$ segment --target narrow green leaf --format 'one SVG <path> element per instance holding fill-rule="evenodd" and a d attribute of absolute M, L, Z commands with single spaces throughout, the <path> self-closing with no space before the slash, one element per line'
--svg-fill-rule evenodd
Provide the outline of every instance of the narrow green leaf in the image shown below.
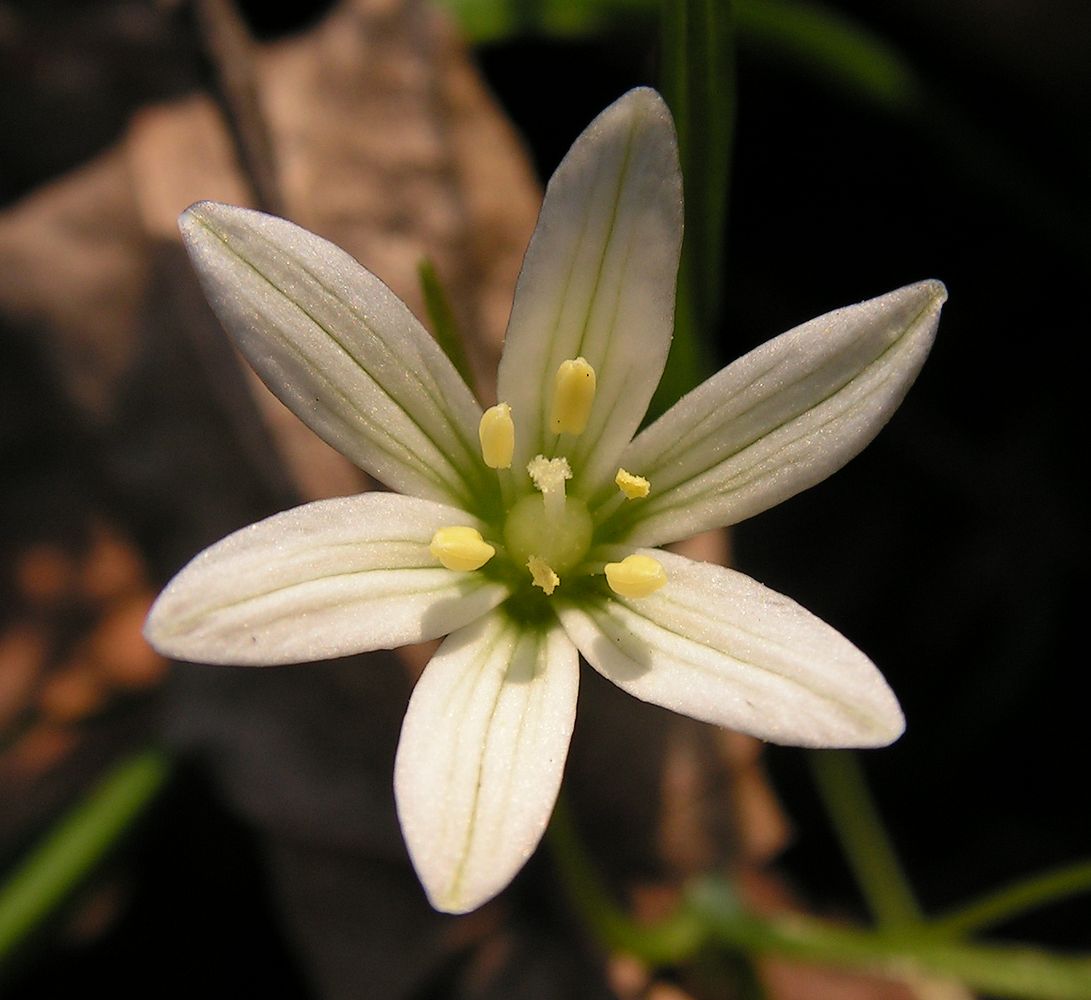
<path fill-rule="evenodd" d="M 438 0 L 439 4 L 448 9 L 457 20 L 466 38 L 479 45 L 527 35 L 540 35 L 552 37 L 581 37 L 603 31 L 619 24 L 632 25 L 633 16 L 646 15 L 650 23 L 656 0 Z"/>
<path fill-rule="evenodd" d="M 422 258 L 418 265 L 418 275 L 428 315 L 429 325 L 434 338 L 473 393 L 477 396 L 473 375 L 464 347 L 464 340 L 449 300 L 433 264 L 429 258 Z"/>
<path fill-rule="evenodd" d="M 0 888 L 0 963 L 4 962 L 20 944 L 77 888 L 163 788 L 170 770 L 167 758 L 157 751 L 147 750 L 124 760 L 110 771 L 81 803 L 75 806 L 9 876 Z"/>
<path fill-rule="evenodd" d="M 667 367 L 648 416 L 657 416 L 709 373 L 702 345 L 715 329 L 719 313 L 724 262 L 724 240 L 735 114 L 735 51 L 733 5 L 727 0 L 664 0 L 662 11 L 662 87 L 678 131 L 685 197 L 685 237 L 677 291 L 674 339 Z"/>
<path fill-rule="evenodd" d="M 892 111 L 907 111 L 921 101 L 921 86 L 912 68 L 890 44 L 852 19 L 818 5 L 796 0 L 737 0 L 738 33 L 748 47 L 761 48 L 773 55 L 795 63 L 822 81 L 840 87 L 853 95 Z"/>
<path fill-rule="evenodd" d="M 793 63 L 810 74 L 849 93 L 891 111 L 904 111 L 920 103 L 922 96 L 920 83 L 910 64 L 880 36 L 845 14 L 802 0 L 736 0 L 732 3 L 709 0 L 709 6 L 733 7 L 740 43 Z M 456 18 L 468 39 L 480 44 L 529 35 L 556 37 L 583 37 L 624 27 L 630 28 L 643 17 L 650 19 L 658 0 L 438 0 Z M 691 0 L 665 0 L 668 7 L 692 8 Z"/>
<path fill-rule="evenodd" d="M 928 923 L 928 931 L 938 936 L 959 937 L 1008 921 L 1031 910 L 1040 908 L 1079 894 L 1091 892 L 1091 859 L 1079 862 L 1022 879 L 955 909 Z"/>

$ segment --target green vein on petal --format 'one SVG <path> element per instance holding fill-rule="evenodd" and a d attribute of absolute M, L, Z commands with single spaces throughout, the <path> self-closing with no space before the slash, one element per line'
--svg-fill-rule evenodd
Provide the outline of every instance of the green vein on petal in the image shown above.
<path fill-rule="evenodd" d="M 635 600 L 611 596 L 583 607 L 561 605 L 559 616 L 571 639 L 592 666 L 631 695 L 689 716 L 779 743 L 813 747 L 886 745 L 898 737 L 904 724 L 897 701 L 874 665 L 837 631 L 789 599 L 732 570 L 657 550 L 638 550 L 663 564 L 669 583 L 653 595 Z"/>
<path fill-rule="evenodd" d="M 499 372 L 499 397 L 512 406 L 517 430 L 515 468 L 520 471 L 536 453 L 552 454 L 555 440 L 548 427 L 553 378 L 561 362 L 581 355 L 595 368 L 599 387 L 586 431 L 565 447 L 574 473 L 574 489 L 585 491 L 615 474 L 617 456 L 639 424 L 663 367 L 670 339 L 682 222 L 682 196 L 675 135 L 668 110 L 657 94 L 643 87 L 627 94 L 600 115 L 577 140 L 551 180 L 519 280 Z"/>
<path fill-rule="evenodd" d="M 387 486 L 430 499 L 467 507 L 495 486 L 480 464 L 475 437 L 481 410 L 443 352 L 401 301 L 378 279 L 334 245 L 285 221 L 245 209 L 205 202 L 189 208 L 180 221 L 186 244 L 208 297 L 222 323 L 270 389 L 320 436 Z"/>
<path fill-rule="evenodd" d="M 534 850 L 548 822 L 559 787 L 575 715 L 578 674 L 577 653 L 560 628 L 525 630 L 498 611 L 450 636 L 430 662 L 413 692 L 403 728 L 395 766 L 395 788 L 399 818 L 413 863 L 434 907 L 449 912 L 464 912 L 477 908 L 506 886 Z"/>
<path fill-rule="evenodd" d="M 914 380 L 930 348 L 946 293 L 940 282 L 926 281 L 814 319 L 752 351 L 697 388 L 635 439 L 620 458 L 628 471 L 649 478 L 653 490 L 647 499 L 620 510 L 611 527 L 611 536 L 642 544 L 661 545 L 711 528 L 734 524 L 772 506 L 827 477 L 856 455 L 888 421 Z M 600 504 L 610 497 L 604 490 L 596 499 Z"/>
<path fill-rule="evenodd" d="M 481 574 L 457 573 L 438 566 L 428 547 L 437 528 L 458 524 L 481 527 L 469 514 L 429 501 L 385 493 L 368 494 L 315 502 L 282 513 L 238 531 L 200 554 L 173 579 L 152 608 L 144 633 L 158 650 L 177 659 L 213 663 L 255 665 L 301 662 L 387 648 L 441 636 L 488 612 L 506 597 L 507 590 Z"/>

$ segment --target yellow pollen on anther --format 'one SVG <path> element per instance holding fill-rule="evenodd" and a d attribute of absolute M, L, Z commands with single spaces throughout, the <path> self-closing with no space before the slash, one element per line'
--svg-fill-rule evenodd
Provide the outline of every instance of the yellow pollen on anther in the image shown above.
<path fill-rule="evenodd" d="M 583 432 L 588 421 L 596 389 L 596 375 L 594 369 L 586 359 L 580 357 L 562 362 L 555 375 L 553 401 L 551 413 L 551 428 L 553 432 L 577 435 Z"/>
<path fill-rule="evenodd" d="M 604 567 L 608 584 L 613 591 L 623 597 L 636 598 L 646 597 L 663 587 L 667 581 L 666 572 L 659 562 L 648 556 L 633 554 L 618 563 L 609 563 Z"/>
<path fill-rule="evenodd" d="M 650 491 L 650 483 L 646 478 L 632 474 L 623 468 L 619 468 L 615 480 L 617 486 L 627 499 L 639 499 L 647 497 Z"/>
<path fill-rule="evenodd" d="M 484 463 L 489 467 L 495 469 L 507 469 L 511 467 L 514 448 L 514 439 L 515 429 L 508 403 L 500 402 L 485 411 L 479 424 L 479 436 Z"/>
<path fill-rule="evenodd" d="M 542 589 L 547 596 L 551 595 L 560 583 L 560 578 L 544 560 L 537 556 L 532 555 L 528 560 L 527 567 L 531 574 L 534 585 Z"/>
<path fill-rule="evenodd" d="M 477 570 L 490 560 L 495 553 L 495 548 L 483 540 L 482 536 L 476 529 L 466 526 L 449 526 L 438 529 L 435 533 L 429 547 L 431 553 L 446 569 L 463 572 Z"/>

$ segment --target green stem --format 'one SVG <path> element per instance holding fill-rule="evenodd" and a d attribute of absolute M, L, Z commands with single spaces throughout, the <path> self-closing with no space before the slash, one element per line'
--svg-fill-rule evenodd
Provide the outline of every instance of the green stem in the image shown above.
<path fill-rule="evenodd" d="M 1012 1000 L 1089 1000 L 1091 996 L 1091 957 L 1058 956 L 1022 945 L 983 945 L 938 939 L 923 928 L 875 930 L 836 926 L 818 919 L 796 915 L 762 917 L 744 911 L 730 884 L 720 878 L 706 878 L 693 884 L 675 914 L 649 926 L 635 923 L 616 905 L 579 841 L 567 804 L 561 799 L 547 835 L 560 881 L 583 919 L 602 946 L 631 954 L 654 967 L 676 966 L 693 961 L 702 950 L 713 947 L 748 956 L 767 955 L 863 970 L 910 982 L 928 978 L 957 980 L 970 988 Z"/>
<path fill-rule="evenodd" d="M 954 979 L 975 990 L 999 997 L 1027 1000 L 1088 1000 L 1091 996 L 1091 958 L 1056 956 L 1030 947 L 1011 945 L 976 945 L 936 940 L 911 931 L 876 931 L 834 926 L 813 918 L 792 916 L 764 919 L 733 911 L 722 918 L 706 911 L 704 920 L 719 945 L 749 952 L 862 969 L 913 982 L 923 978 Z"/>
<path fill-rule="evenodd" d="M 0 886 L 0 964 L 4 961 L 71 893 L 96 866 L 163 787 L 169 772 L 168 758 L 156 751 L 148 750 L 127 758 L 113 768 L 86 797 L 66 815 Z"/>
<path fill-rule="evenodd" d="M 859 760 L 853 752 L 841 750 L 810 751 L 807 755 L 818 792 L 860 889 L 875 920 L 883 927 L 918 925 L 921 921 L 921 911 L 871 796 Z"/>
<path fill-rule="evenodd" d="M 1002 923 L 1033 909 L 1091 890 L 1091 860 L 1086 860 L 1020 880 L 955 909 L 929 922 L 928 931 L 942 937 L 962 937 L 988 927 Z"/>
<path fill-rule="evenodd" d="M 615 904 L 602 878 L 587 854 L 579 837 L 565 793 L 562 789 L 546 834 L 547 842 L 560 880 L 568 897 L 593 935 L 603 946 L 635 955 L 653 965 L 667 965 L 694 954 L 705 936 L 700 924 L 687 909 L 682 908 L 674 915 L 653 925 L 641 925 L 634 922 Z"/>

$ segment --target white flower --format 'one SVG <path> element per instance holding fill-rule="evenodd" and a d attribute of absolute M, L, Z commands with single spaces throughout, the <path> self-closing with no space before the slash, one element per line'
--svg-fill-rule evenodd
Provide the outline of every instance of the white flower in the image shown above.
<path fill-rule="evenodd" d="M 402 730 L 395 771 L 396 802 L 410 856 L 434 906 L 452 912 L 472 910 L 504 888 L 535 850 L 556 799 L 574 721 L 579 657 L 635 697 L 770 741 L 816 747 L 886 745 L 904 729 L 897 701 L 872 663 L 829 625 L 740 573 L 654 548 L 754 515 L 828 476 L 866 445 L 895 409 L 928 353 L 946 292 L 937 281 L 923 282 L 813 320 L 760 347 L 711 378 L 634 438 L 668 355 L 682 226 L 682 194 L 673 123 L 657 93 L 638 88 L 604 111 L 579 138 L 551 180 L 520 277 L 499 371 L 499 404 L 485 412 L 426 331 L 387 287 L 335 246 L 283 220 L 208 202 L 190 207 L 179 222 L 194 265 L 221 321 L 270 388 L 324 439 L 393 490 L 311 503 L 240 530 L 196 557 L 166 588 L 149 615 L 146 634 L 157 649 L 178 659 L 227 664 L 274 664 L 333 657 L 448 636 L 416 685 Z"/>

